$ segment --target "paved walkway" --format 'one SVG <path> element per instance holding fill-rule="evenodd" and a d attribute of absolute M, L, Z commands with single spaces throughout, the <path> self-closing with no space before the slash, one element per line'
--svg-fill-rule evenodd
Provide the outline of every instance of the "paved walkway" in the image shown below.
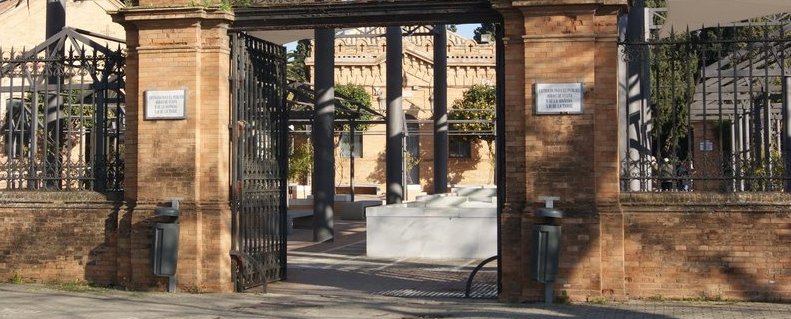
<path fill-rule="evenodd" d="M 602 318 L 625 319 L 791 319 L 791 304 L 743 303 L 637 302 L 588 305 L 501 304 L 491 299 L 496 277 L 495 264 L 485 268 L 476 282 L 476 299 L 461 299 L 465 278 L 477 261 L 469 260 L 452 260 L 434 261 L 414 259 L 390 260 L 368 258 L 364 256 L 365 238 L 364 222 L 340 221 L 336 222 L 336 239 L 334 243 L 315 244 L 309 241 L 312 231 L 299 228 L 291 235 L 289 245 L 289 281 L 270 284 L 267 293 L 226 294 L 146 293 L 93 288 L 71 285 L 60 287 L 33 285 L 0 284 L 0 318 L 107 318 L 130 319 L 159 318 L 294 318 L 367 318 L 402 319 L 437 318 L 482 318 L 593 319 Z"/>
<path fill-rule="evenodd" d="M 490 300 L 443 298 L 409 298 L 380 296 L 348 291 L 336 288 L 287 283 L 274 285 L 267 294 L 252 293 L 240 294 L 189 294 L 145 293 L 95 289 L 84 292 L 64 291 L 37 285 L 22 285 L 0 284 L 0 318 L 54 319 L 59 318 L 106 318 L 129 319 L 158 318 L 190 318 L 201 319 L 230 318 L 369 318 L 401 319 L 436 318 L 525 318 L 548 319 L 576 318 L 583 319 L 609 318 L 618 319 L 665 319 L 669 318 L 700 319 L 791 319 L 791 304 L 741 303 L 715 303 L 639 302 L 619 304 L 581 305 L 501 304 Z"/>

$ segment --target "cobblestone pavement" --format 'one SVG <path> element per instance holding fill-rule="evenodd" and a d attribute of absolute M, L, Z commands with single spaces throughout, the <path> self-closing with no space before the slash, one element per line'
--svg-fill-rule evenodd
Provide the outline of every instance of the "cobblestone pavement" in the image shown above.
<path fill-rule="evenodd" d="M 285 318 L 380 318 L 387 319 L 476 318 L 601 319 L 791 319 L 791 304 L 712 302 L 638 302 L 595 304 L 503 304 L 492 299 L 496 286 L 496 264 L 487 265 L 476 279 L 473 294 L 476 298 L 462 299 L 466 278 L 478 260 L 431 260 L 409 259 L 390 260 L 365 257 L 365 231 L 363 222 L 336 221 L 336 240 L 332 243 L 316 244 L 309 241 L 311 230 L 298 229 L 290 236 L 288 281 L 272 283 L 267 288 L 267 293 L 209 294 L 130 292 L 73 285 L 51 286 L 23 284 L 0 284 L 0 318 L 86 318 L 146 319 L 151 318 Z"/>

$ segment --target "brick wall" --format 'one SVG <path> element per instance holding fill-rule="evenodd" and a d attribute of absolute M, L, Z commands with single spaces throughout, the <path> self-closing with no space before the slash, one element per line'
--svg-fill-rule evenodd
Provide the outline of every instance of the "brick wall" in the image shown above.
<path fill-rule="evenodd" d="M 628 296 L 642 298 L 694 298 L 751 300 L 770 301 L 791 301 L 791 207 L 788 194 L 777 193 L 749 194 L 729 194 L 696 193 L 692 194 L 629 194 L 622 197 L 625 218 L 624 229 L 626 264 L 625 284 Z"/>
<path fill-rule="evenodd" d="M 89 192 L 38 192 L 34 193 L 0 192 L 0 283 L 9 280 L 16 272 L 24 281 L 45 282 L 88 282 L 100 284 L 111 284 L 115 282 L 116 272 L 116 232 L 120 202 L 112 201 L 100 194 Z"/>

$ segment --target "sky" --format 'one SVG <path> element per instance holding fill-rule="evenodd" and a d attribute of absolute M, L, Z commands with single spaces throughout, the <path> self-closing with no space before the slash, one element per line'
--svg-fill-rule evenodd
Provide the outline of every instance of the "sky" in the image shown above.
<path fill-rule="evenodd" d="M 479 24 L 459 24 L 461 25 L 457 25 L 457 33 L 464 37 L 472 39 L 474 34 L 474 30 L 481 25 Z M 288 53 L 294 50 L 296 46 L 297 42 L 292 42 L 285 45 L 287 49 Z"/>

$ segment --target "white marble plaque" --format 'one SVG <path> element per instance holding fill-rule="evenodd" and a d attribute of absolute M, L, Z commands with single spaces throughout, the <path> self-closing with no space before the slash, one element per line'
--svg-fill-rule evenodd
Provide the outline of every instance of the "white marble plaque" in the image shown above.
<path fill-rule="evenodd" d="M 583 87 L 582 83 L 539 83 L 535 85 L 535 106 L 536 114 L 581 114 L 583 111 L 582 98 L 583 100 Z"/>
<path fill-rule="evenodd" d="M 173 119 L 186 119 L 186 90 L 149 90 L 145 92 L 145 119 L 148 120 Z"/>

